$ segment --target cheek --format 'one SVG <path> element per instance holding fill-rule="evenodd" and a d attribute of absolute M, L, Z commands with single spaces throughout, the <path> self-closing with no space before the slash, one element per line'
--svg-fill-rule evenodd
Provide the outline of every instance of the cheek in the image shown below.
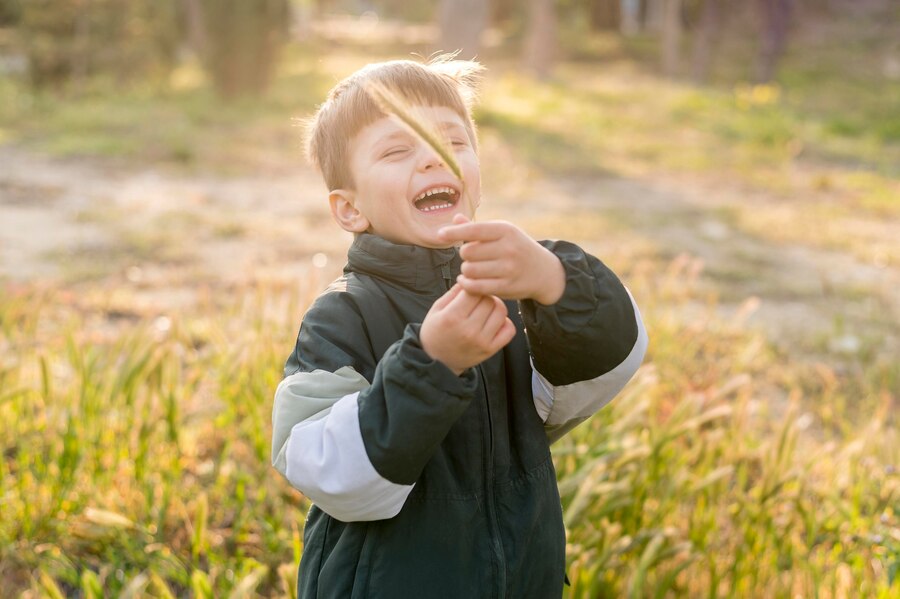
<path fill-rule="evenodd" d="M 471 173 L 467 173 L 466 181 L 465 183 L 468 195 L 476 200 L 480 200 L 481 196 L 481 192 L 479 171 L 477 169 Z"/>
<path fill-rule="evenodd" d="M 474 191 L 480 189 L 480 164 L 476 156 L 472 155 L 462 166 L 467 186 Z"/>

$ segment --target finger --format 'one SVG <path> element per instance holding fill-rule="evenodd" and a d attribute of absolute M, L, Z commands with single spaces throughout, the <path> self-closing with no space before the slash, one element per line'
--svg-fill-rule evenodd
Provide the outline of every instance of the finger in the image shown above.
<path fill-rule="evenodd" d="M 463 275 L 469 279 L 490 279 L 494 278 L 499 279 L 506 277 L 509 273 L 509 268 L 505 261 L 478 261 L 474 262 L 466 261 L 462 263 L 461 270 Z"/>
<path fill-rule="evenodd" d="M 500 240 L 494 240 L 492 241 L 470 241 L 463 244 L 460 249 L 460 257 L 465 261 L 472 261 L 491 260 L 501 258 L 507 245 Z"/>
<path fill-rule="evenodd" d="M 461 318 L 467 318 L 478 304 L 481 299 L 481 294 L 472 294 L 465 290 L 465 287 L 460 284 L 463 292 L 458 294 L 447 306 L 447 309 L 455 313 Z"/>
<path fill-rule="evenodd" d="M 507 283 L 505 279 L 490 278 L 480 279 L 476 279 L 470 278 L 464 275 L 460 275 L 457 279 L 458 283 L 463 287 L 468 294 L 479 295 L 495 295 L 502 298 L 506 297 Z"/>
<path fill-rule="evenodd" d="M 501 299 L 494 296 L 490 296 L 492 300 L 492 308 L 482 326 L 484 332 L 488 339 L 493 339 L 503 324 L 508 315 L 508 310 L 506 305 Z"/>
<path fill-rule="evenodd" d="M 452 222 L 457 225 L 472 222 L 468 217 L 463 214 L 459 214 L 454 215 Z"/>
<path fill-rule="evenodd" d="M 441 228 L 437 233 L 442 240 L 450 242 L 471 241 L 488 241 L 498 239 L 508 230 L 508 224 L 504 222 L 471 222 L 463 224 L 453 225 Z"/>
<path fill-rule="evenodd" d="M 516 332 L 515 326 L 509 318 L 505 318 L 503 324 L 492 340 L 491 347 L 496 347 L 496 351 L 510 343 L 515 336 Z"/>
<path fill-rule="evenodd" d="M 444 308 L 456 297 L 463 291 L 463 287 L 458 284 L 454 284 L 453 287 L 441 296 L 432 304 L 432 308 L 440 310 Z"/>
<path fill-rule="evenodd" d="M 480 300 L 470 313 L 467 318 L 477 329 L 480 332 L 485 322 L 494 310 L 495 306 L 492 296 L 482 296 Z"/>

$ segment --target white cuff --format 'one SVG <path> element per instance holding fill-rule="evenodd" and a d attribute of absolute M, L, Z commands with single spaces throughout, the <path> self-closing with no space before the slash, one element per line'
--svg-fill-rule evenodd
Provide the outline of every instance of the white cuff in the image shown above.
<path fill-rule="evenodd" d="M 532 388 L 535 407 L 539 415 L 547 426 L 557 426 L 576 420 L 582 420 L 596 412 L 612 400 L 634 375 L 643 360 L 648 344 L 648 336 L 636 304 L 629 291 L 638 330 L 638 334 L 635 344 L 627 357 L 613 369 L 596 378 L 561 386 L 554 386 L 532 366 Z"/>
<path fill-rule="evenodd" d="M 387 480 L 376 471 L 367 455 L 360 430 L 358 402 L 359 392 L 340 398 L 329 410 L 295 425 L 291 430 L 286 449 L 286 477 L 293 486 L 302 492 L 326 513 L 341 521 L 362 521 L 386 519 L 395 516 L 403 506 L 414 485 L 401 485 Z"/>

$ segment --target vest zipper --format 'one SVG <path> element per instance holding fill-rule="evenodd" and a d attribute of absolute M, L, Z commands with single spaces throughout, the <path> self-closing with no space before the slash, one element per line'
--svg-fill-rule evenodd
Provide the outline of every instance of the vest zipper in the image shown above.
<path fill-rule="evenodd" d="M 450 265 L 446 263 L 441 265 L 441 273 L 447 290 L 450 290 L 452 286 L 452 278 Z"/>
<path fill-rule="evenodd" d="M 478 365 L 478 370 L 485 398 L 488 420 L 488 457 L 486 467 L 486 487 L 485 491 L 486 507 L 490 528 L 492 548 L 498 563 L 498 597 L 502 598 L 506 596 L 506 571 L 505 556 L 502 544 L 494 497 L 493 467 L 494 463 L 494 426 L 489 397 L 482 366 Z"/>

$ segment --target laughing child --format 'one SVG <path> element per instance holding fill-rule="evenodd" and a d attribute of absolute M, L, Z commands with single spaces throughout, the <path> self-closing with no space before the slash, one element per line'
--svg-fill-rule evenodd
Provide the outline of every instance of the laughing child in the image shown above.
<path fill-rule="evenodd" d="M 276 393 L 273 415 L 273 466 L 313 503 L 306 520 L 298 586 L 300 598 L 559 598 L 565 580 L 565 533 L 550 444 L 609 402 L 636 372 L 648 343 L 636 304 L 615 274 L 597 259 L 568 241 L 535 241 L 509 221 L 472 222 L 481 199 L 476 133 L 470 111 L 474 87 L 482 68 L 478 63 L 440 58 L 429 63 L 394 61 L 368 65 L 336 85 L 309 124 L 308 155 L 326 179 L 332 216 L 340 227 L 355 234 L 343 273 L 308 309 Z M 444 136 L 462 175 L 459 179 L 432 146 L 378 107 L 366 90 L 374 82 L 401 96 L 429 126 Z"/>

